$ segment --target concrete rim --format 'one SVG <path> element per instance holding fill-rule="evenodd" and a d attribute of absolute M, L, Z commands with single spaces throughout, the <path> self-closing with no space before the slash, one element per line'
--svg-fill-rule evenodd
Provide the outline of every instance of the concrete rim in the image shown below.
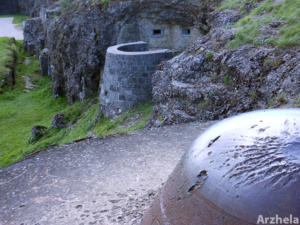
<path fill-rule="evenodd" d="M 112 46 L 107 49 L 107 53 L 109 54 L 120 55 L 150 55 L 164 53 L 168 52 L 172 52 L 171 50 L 167 49 L 150 50 L 146 51 L 134 51 L 128 52 L 130 51 L 124 51 L 120 50 L 120 48 L 128 46 L 127 47 L 142 45 L 149 45 L 145 42 L 141 41 L 138 42 L 132 42 L 128 43 L 120 44 L 113 46 Z"/>

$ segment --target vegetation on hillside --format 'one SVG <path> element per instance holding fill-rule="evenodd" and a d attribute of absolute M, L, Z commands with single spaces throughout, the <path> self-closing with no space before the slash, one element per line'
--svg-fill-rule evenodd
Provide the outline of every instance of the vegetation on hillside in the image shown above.
<path fill-rule="evenodd" d="M 51 92 L 51 79 L 47 77 L 42 78 L 40 74 L 40 68 L 39 61 L 34 57 L 27 55 L 21 47 L 23 42 L 16 42 L 19 50 L 16 77 L 16 85 L 13 91 L 5 87 L 0 97 L 0 167 L 1 167 L 20 160 L 33 152 L 46 149 L 50 146 L 63 144 L 67 143 L 90 136 L 103 136 L 107 135 L 128 133 L 144 127 L 152 114 L 152 107 L 150 103 L 141 105 L 136 108 L 126 112 L 114 119 L 102 118 L 96 121 L 98 113 L 98 97 L 91 98 L 82 103 L 78 102 L 72 105 L 68 105 L 66 98 L 53 99 Z M 68 124 L 66 128 L 59 129 L 51 128 L 51 118 L 58 113 L 64 113 L 68 119 Z M 48 127 L 43 137 L 36 141 L 31 141 L 31 128 L 36 125 L 40 125 Z M 25 87 L 24 75 L 30 78 L 35 87 L 28 91 Z M 1 45 L 4 50 L 9 49 L 9 45 Z M 3 61 L 7 56 L 3 53 L 0 58 Z M 5 44 L 8 39 L 3 39 Z M 30 63 L 25 64 L 25 60 Z"/>
<path fill-rule="evenodd" d="M 240 20 L 234 26 L 239 29 L 236 34 L 236 38 L 227 45 L 230 47 L 238 47 L 247 43 L 258 45 L 268 44 L 281 47 L 288 47 L 300 45 L 300 0 L 284 0 L 280 1 L 272 0 L 226 0 L 220 6 L 219 10 L 230 9 L 235 9 L 239 10 L 247 16 Z M 270 30 L 269 25 L 270 23 L 275 21 L 280 23 L 277 30 L 273 28 L 274 32 L 267 32 Z M 248 13 L 244 6 L 249 3 L 253 5 L 258 4 L 255 8 Z"/>
<path fill-rule="evenodd" d="M 12 62 L 13 62 L 14 58 L 14 52 L 16 49 L 16 45 L 14 39 L 10 38 L 3 37 L 1 38 L 0 39 L 0 79 L 9 71 L 9 67 Z"/>

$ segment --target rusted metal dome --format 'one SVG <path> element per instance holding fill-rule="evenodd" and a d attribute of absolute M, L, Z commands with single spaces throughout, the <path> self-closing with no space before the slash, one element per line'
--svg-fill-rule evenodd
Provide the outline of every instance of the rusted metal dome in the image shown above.
<path fill-rule="evenodd" d="M 224 120 L 211 127 L 199 137 L 185 154 L 171 175 L 158 196 L 142 220 L 142 225 L 237 225 L 257 224 L 263 220 L 268 223 L 267 218 L 276 217 L 280 220 L 284 218 L 295 221 L 300 218 L 300 109 L 279 109 L 277 110 L 266 110 L 247 113 Z"/>

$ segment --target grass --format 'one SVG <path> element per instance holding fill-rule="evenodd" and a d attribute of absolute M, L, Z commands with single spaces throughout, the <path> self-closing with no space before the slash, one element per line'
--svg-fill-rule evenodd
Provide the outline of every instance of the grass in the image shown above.
<path fill-rule="evenodd" d="M 6 37 L 2 37 L 1 39 L 0 37 L 0 80 L 2 76 L 4 76 L 8 71 L 9 73 L 9 67 L 8 69 L 9 64 L 13 61 L 13 51 L 16 50 L 16 46 L 14 42 L 14 39 Z"/>
<path fill-rule="evenodd" d="M 27 54 L 22 50 L 18 55 L 18 62 L 16 74 L 16 80 L 17 84 L 13 91 L 4 87 L 4 93 L 0 95 L 0 168 L 10 163 L 18 161 L 24 157 L 24 150 L 28 147 L 27 141 L 30 136 L 30 130 L 33 125 L 41 124 L 49 126 L 51 118 L 54 114 L 59 112 L 65 108 L 67 104 L 66 100 L 62 99 L 54 100 L 51 96 L 51 91 L 50 80 L 46 78 L 38 80 L 35 78 L 39 76 L 38 60 L 31 56 L 29 65 L 25 66 L 23 62 Z M 38 87 L 29 93 L 24 92 L 24 82 L 23 75 L 29 75 Z M 22 43 L 18 42 L 19 48 Z"/>
<path fill-rule="evenodd" d="M 22 14 L 13 14 L 11 15 L 1 15 L 0 18 L 13 17 L 13 24 L 18 24 L 22 26 L 23 28 L 23 22 L 29 19 L 30 17 L 26 15 Z"/>
<path fill-rule="evenodd" d="M 266 0 L 262 1 L 254 0 L 229 0 L 223 2 L 219 9 L 220 10 L 228 8 L 235 9 L 239 8 L 243 13 L 243 6 L 248 2 L 257 2 L 259 3 L 258 7 L 254 9 L 246 16 L 235 24 L 235 27 L 238 28 L 235 39 L 229 42 L 227 46 L 231 48 L 236 48 L 247 43 L 250 43 L 256 45 L 260 45 L 267 44 L 281 47 L 285 47 L 298 46 L 300 43 L 300 0 L 285 0 L 277 3 L 273 0 Z M 279 29 L 279 36 L 270 36 L 267 38 L 260 38 L 259 34 L 263 31 L 266 26 L 273 21 L 283 21 L 284 23 Z"/>
<path fill-rule="evenodd" d="M 50 146 L 63 144 L 87 137 L 88 135 L 99 136 L 103 136 L 115 134 L 125 134 L 143 128 L 148 121 L 152 114 L 152 107 L 151 103 L 144 104 L 126 112 L 114 119 L 104 118 L 100 118 L 97 122 L 95 119 L 98 114 L 98 97 L 89 98 L 84 102 L 77 102 L 72 105 L 68 105 L 66 98 L 53 99 L 51 91 L 52 82 L 50 78 L 41 77 L 38 60 L 34 57 L 31 57 L 21 49 L 18 53 L 18 63 L 16 73 L 16 85 L 13 91 L 4 87 L 4 93 L 0 94 L 0 167 L 16 162 L 22 159 L 27 155 L 38 150 L 42 150 L 46 149 Z M 51 128 L 51 118 L 58 113 L 64 113 L 69 121 L 67 128 L 57 129 Z M 31 143 L 31 128 L 36 125 L 39 125 L 48 127 L 43 137 L 37 141 Z M 29 92 L 25 92 L 24 75 L 28 75 L 36 87 Z M 25 66 L 24 61 L 26 57 L 30 60 L 29 64 Z M 18 40 L 17 45 L 21 48 L 22 42 Z"/>
<path fill-rule="evenodd" d="M 219 8 L 220 11 L 226 9 L 235 9 L 239 6 L 243 7 L 246 3 L 253 2 L 255 2 L 255 0 L 226 0 L 228 1 L 223 1 L 220 7 Z"/>
<path fill-rule="evenodd" d="M 207 53 L 206 51 L 205 57 L 206 59 L 210 59 L 213 58 L 213 52 L 208 51 Z"/>
<path fill-rule="evenodd" d="M 296 100 L 297 104 L 296 102 L 298 108 L 299 106 L 300 108 L 300 95 Z"/>
<path fill-rule="evenodd" d="M 132 132 L 143 128 L 149 120 L 153 113 L 152 109 L 152 105 L 149 101 L 149 103 L 142 104 L 124 113 L 120 116 L 117 118 L 113 120 L 108 118 L 101 118 L 98 123 L 98 126 L 95 127 L 95 131 L 96 135 L 101 136 L 105 136 L 115 134 L 127 134 Z M 132 123 L 126 126 L 126 125 L 129 121 L 136 117 L 138 118 Z"/>
<path fill-rule="evenodd" d="M 225 85 L 232 86 L 233 83 L 232 76 L 231 74 L 226 74 L 223 79 L 223 82 Z"/>

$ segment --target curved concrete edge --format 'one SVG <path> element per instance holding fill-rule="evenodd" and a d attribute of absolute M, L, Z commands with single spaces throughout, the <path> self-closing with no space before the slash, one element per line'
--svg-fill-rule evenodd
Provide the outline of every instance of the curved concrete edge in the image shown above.
<path fill-rule="evenodd" d="M 135 55 L 151 55 L 155 54 L 173 52 L 172 50 L 166 49 L 148 50 L 148 45 L 146 42 L 140 41 L 138 42 L 133 42 L 115 45 L 116 46 L 112 46 L 107 49 L 107 54 L 122 55 L 128 55 L 126 56 Z M 124 47 L 130 47 L 138 49 L 139 47 L 141 50 L 142 51 L 137 50 L 135 51 L 125 51 L 120 49 Z"/>

